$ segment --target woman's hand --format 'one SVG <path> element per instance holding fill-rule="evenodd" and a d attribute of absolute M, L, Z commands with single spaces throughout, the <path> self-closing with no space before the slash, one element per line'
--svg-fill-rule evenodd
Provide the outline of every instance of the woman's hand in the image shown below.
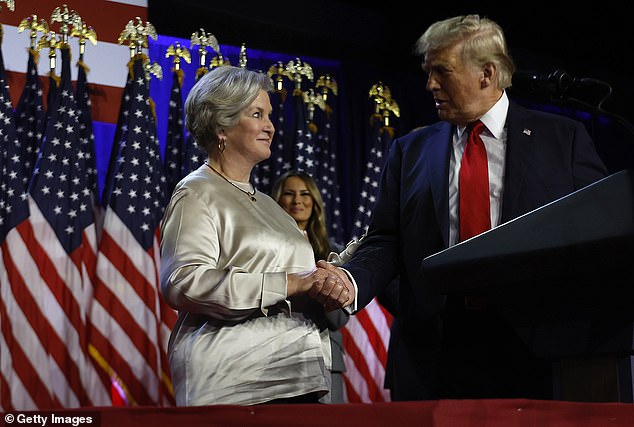
<path fill-rule="evenodd" d="M 298 273 L 291 273 L 287 275 L 287 295 L 290 296 L 305 293 L 324 305 L 326 311 L 330 311 L 347 306 L 353 301 L 354 288 L 344 272 L 324 261 L 319 261 L 315 269 Z"/>
<path fill-rule="evenodd" d="M 292 296 L 309 292 L 316 283 L 323 283 L 323 281 L 328 279 L 329 274 L 328 271 L 322 268 L 314 268 L 314 269 L 296 273 L 291 273 L 287 274 L 287 296 Z"/>

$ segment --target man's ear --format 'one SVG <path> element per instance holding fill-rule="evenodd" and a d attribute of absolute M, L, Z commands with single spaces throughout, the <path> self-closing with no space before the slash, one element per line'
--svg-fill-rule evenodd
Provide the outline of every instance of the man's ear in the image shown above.
<path fill-rule="evenodd" d="M 482 71 L 481 84 L 481 88 L 485 88 L 493 85 L 496 78 L 497 73 L 497 69 L 494 63 L 487 63 L 483 66 Z"/>

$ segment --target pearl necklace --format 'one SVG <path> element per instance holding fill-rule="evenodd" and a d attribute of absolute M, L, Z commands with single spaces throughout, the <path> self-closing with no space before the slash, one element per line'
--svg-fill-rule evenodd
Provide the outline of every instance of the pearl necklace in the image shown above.
<path fill-rule="evenodd" d="M 257 193 L 254 187 L 252 193 L 244 190 L 235 184 L 230 180 L 227 178 L 207 162 L 204 162 L 206 166 L 207 166 L 214 172 L 234 187 L 249 197 L 251 201 L 255 202 L 256 200 L 257 199 L 253 196 Z"/>

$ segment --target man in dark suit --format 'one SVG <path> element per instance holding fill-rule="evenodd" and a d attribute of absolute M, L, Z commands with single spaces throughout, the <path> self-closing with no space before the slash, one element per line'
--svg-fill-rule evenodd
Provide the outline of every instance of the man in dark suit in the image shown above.
<path fill-rule="evenodd" d="M 391 388 L 393 400 L 420 400 L 446 398 L 552 398 L 551 368 L 547 361 L 538 360 L 491 304 L 484 301 L 446 298 L 432 293 L 424 279 L 420 266 L 425 257 L 461 241 L 461 205 L 461 164 L 471 124 L 479 120 L 485 125 L 480 136 L 486 152 L 484 169 L 488 179 L 487 227 L 499 225 L 607 176 L 607 172 L 584 125 L 566 117 L 528 110 L 510 101 L 505 91 L 510 85 L 514 68 L 501 27 L 493 21 L 473 15 L 452 18 L 432 24 L 417 42 L 417 52 L 423 56 L 423 69 L 428 75 L 427 88 L 433 95 L 441 122 L 412 131 L 393 142 L 383 171 L 379 193 L 367 234 L 350 260 L 343 265 L 358 286 L 357 309 L 362 308 L 398 275 L 400 285 L 396 317 L 398 330 L 389 347 Z"/>

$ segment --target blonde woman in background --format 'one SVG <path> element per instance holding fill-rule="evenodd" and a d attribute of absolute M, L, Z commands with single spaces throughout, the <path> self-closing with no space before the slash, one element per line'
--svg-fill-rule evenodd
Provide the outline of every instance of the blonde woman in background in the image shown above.
<path fill-rule="evenodd" d="M 304 172 L 288 171 L 277 179 L 272 188 L 272 196 L 286 212 L 291 215 L 310 243 L 313 249 L 315 260 L 326 260 L 331 251 L 340 252 L 341 248 L 328 237 L 326 225 L 323 200 L 316 182 L 311 176 Z M 332 377 L 331 403 L 345 403 L 345 397 L 343 375 L 345 371 L 343 340 L 342 335 L 339 329 L 348 322 L 349 314 L 346 310 L 340 309 L 325 313 L 331 341 L 332 359 L 331 377 Z"/>

